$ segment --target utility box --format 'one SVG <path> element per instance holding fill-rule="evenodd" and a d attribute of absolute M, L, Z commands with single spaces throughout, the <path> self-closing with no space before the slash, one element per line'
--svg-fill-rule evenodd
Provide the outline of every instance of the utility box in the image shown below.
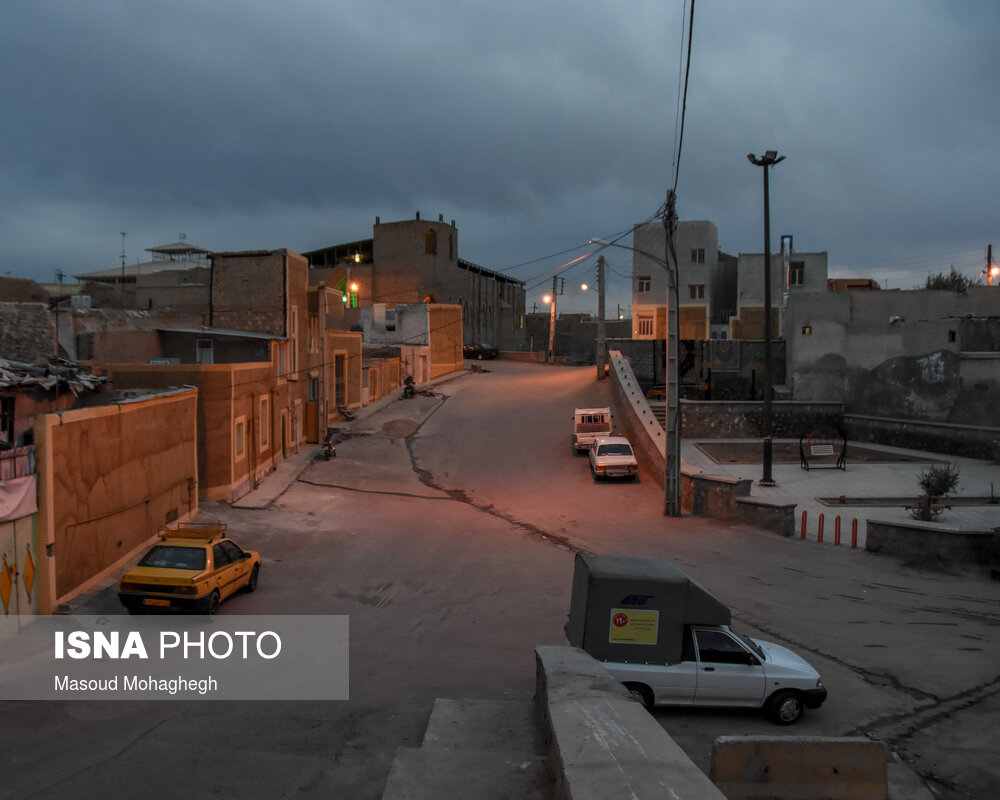
<path fill-rule="evenodd" d="M 685 625 L 730 625 L 732 612 L 723 603 L 668 560 L 577 554 L 575 564 L 569 617 L 565 629 L 570 645 L 581 648 L 595 658 L 605 661 L 671 664 L 682 661 Z"/>

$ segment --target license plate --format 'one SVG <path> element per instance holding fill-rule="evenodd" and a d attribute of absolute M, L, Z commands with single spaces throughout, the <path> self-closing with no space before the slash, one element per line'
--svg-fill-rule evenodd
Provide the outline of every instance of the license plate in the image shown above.
<path fill-rule="evenodd" d="M 165 599 L 151 598 L 145 598 L 143 601 L 144 605 L 170 607 L 170 601 Z"/>

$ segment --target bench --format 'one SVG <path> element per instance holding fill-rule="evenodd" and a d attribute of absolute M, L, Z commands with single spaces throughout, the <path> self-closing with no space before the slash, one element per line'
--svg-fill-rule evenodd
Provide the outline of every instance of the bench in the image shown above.
<path fill-rule="evenodd" d="M 807 435 L 803 434 L 800 438 L 800 466 L 806 470 L 821 468 L 833 468 L 846 470 L 846 458 L 847 442 L 846 435 L 838 429 L 828 426 L 818 427 Z"/>

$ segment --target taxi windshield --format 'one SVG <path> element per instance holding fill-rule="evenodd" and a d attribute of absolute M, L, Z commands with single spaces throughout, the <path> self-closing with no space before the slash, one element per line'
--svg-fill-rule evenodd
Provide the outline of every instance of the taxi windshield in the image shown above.
<path fill-rule="evenodd" d="M 206 556 L 204 548 L 156 545 L 142 559 L 137 565 L 139 566 L 174 569 L 197 570 L 205 570 Z"/>

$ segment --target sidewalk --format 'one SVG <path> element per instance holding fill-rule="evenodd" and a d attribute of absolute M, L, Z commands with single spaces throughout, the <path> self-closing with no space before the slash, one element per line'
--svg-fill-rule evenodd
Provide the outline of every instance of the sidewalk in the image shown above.
<path fill-rule="evenodd" d="M 432 391 L 435 386 L 455 380 L 466 374 L 466 371 L 450 373 L 418 386 L 416 397 L 403 401 L 401 388 L 374 402 L 355 411 L 353 419 L 342 421 L 333 426 L 348 436 L 354 432 L 381 425 L 379 421 L 384 412 L 392 409 L 392 416 L 410 418 L 417 425 L 438 406 L 438 402 L 429 403 L 424 391 Z M 321 445 L 303 443 L 297 452 L 291 453 L 282 460 L 272 472 L 265 476 L 257 486 L 248 493 L 231 504 L 234 509 L 263 509 L 268 507 L 293 484 L 310 463 L 322 455 Z"/>
<path fill-rule="evenodd" d="M 698 468 L 706 474 L 753 480 L 751 496 L 760 500 L 796 504 L 796 535 L 800 535 L 802 512 L 806 513 L 807 538 L 817 539 L 820 515 L 824 516 L 824 541 L 833 543 L 836 517 L 841 519 L 841 545 L 850 546 L 853 519 L 858 522 L 858 546 L 863 547 L 867 520 L 896 521 L 912 521 L 911 513 L 901 504 L 887 499 L 916 498 L 919 493 L 918 476 L 933 463 L 951 462 L 960 469 L 959 482 L 954 497 L 989 498 L 992 490 L 1000 499 L 1000 465 L 985 461 L 864 443 L 848 442 L 846 470 L 832 469 L 805 470 L 797 463 L 773 463 L 772 474 L 776 485 L 768 488 L 758 485 L 762 472 L 762 464 L 719 464 L 695 445 L 699 439 L 683 439 L 682 458 L 686 466 Z M 1000 525 L 1000 505 L 954 505 L 937 519 L 944 528 L 987 532 Z M 852 463 L 850 457 L 852 446 L 900 454 L 908 459 L 887 463 Z M 859 498 L 884 499 L 885 505 L 851 503 Z M 835 502 L 842 496 L 846 502 Z"/>

